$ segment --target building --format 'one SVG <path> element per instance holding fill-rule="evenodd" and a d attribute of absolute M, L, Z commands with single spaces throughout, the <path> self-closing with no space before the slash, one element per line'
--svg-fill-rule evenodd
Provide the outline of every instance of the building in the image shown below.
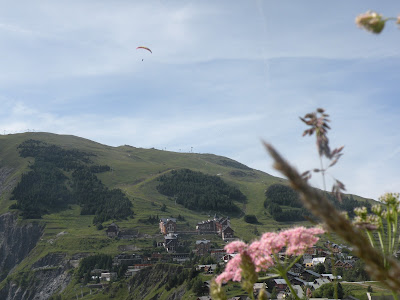
<path fill-rule="evenodd" d="M 119 226 L 117 224 L 113 223 L 111 223 L 108 227 L 106 231 L 107 236 L 112 238 L 117 237 L 118 237 L 119 233 L 120 229 L 119 231 Z"/>
<path fill-rule="evenodd" d="M 226 226 L 222 229 L 222 233 L 221 236 L 223 240 L 231 239 L 234 238 L 234 232 L 232 228 L 228 225 Z"/>
<path fill-rule="evenodd" d="M 129 254 L 121 253 L 114 257 L 113 263 L 116 265 L 132 265 L 137 264 L 142 262 L 142 259 L 140 255 L 134 254 Z"/>
<path fill-rule="evenodd" d="M 216 222 L 213 220 L 206 220 L 208 221 L 203 221 L 199 222 L 196 226 L 196 231 L 201 234 L 208 233 L 216 233 Z"/>
<path fill-rule="evenodd" d="M 313 260 L 308 258 L 303 260 L 303 264 L 305 267 L 306 268 L 312 268 L 313 266 Z"/>
<path fill-rule="evenodd" d="M 283 279 L 274 279 L 273 282 L 275 287 L 277 291 L 285 291 L 287 287 L 287 284 L 285 280 Z"/>
<path fill-rule="evenodd" d="M 210 264 L 206 265 L 197 265 L 196 270 L 199 271 L 204 272 L 202 273 L 212 274 L 214 273 L 217 267 L 217 264 Z"/>
<path fill-rule="evenodd" d="M 195 244 L 197 255 L 201 256 L 208 255 L 210 251 L 210 248 L 211 244 L 210 240 L 208 240 L 202 239 L 204 240 L 200 240 L 196 241 L 196 246 Z"/>
<path fill-rule="evenodd" d="M 215 261 L 220 261 L 225 254 L 226 256 L 226 251 L 223 249 L 213 249 L 212 251 L 211 249 L 211 254 L 209 254 L 217 260 Z"/>
<path fill-rule="evenodd" d="M 164 247 L 167 251 L 168 252 L 176 252 L 178 245 L 178 239 L 177 235 L 172 233 L 168 233 L 164 238 L 165 239 L 164 243 Z"/>
<path fill-rule="evenodd" d="M 173 233 L 177 231 L 176 219 L 174 218 L 161 218 L 159 224 L 161 233 L 165 235 L 169 233 Z"/>
<path fill-rule="evenodd" d="M 316 266 L 318 264 L 324 264 L 326 261 L 327 260 L 326 257 L 315 257 L 317 258 L 313 258 L 312 261 L 313 266 Z"/>
<path fill-rule="evenodd" d="M 237 255 L 241 255 L 237 253 L 232 253 L 234 254 L 227 254 L 222 257 L 222 260 L 226 263 L 230 261 L 232 259 Z"/>
<path fill-rule="evenodd" d="M 221 218 L 214 217 L 216 230 L 219 235 L 222 235 L 222 229 L 226 226 L 230 226 L 230 219 L 227 217 L 219 217 Z"/>
<path fill-rule="evenodd" d="M 109 272 L 105 273 L 101 273 L 101 277 L 100 280 L 105 281 L 112 281 L 116 279 L 117 277 L 117 273 L 115 272 Z"/>

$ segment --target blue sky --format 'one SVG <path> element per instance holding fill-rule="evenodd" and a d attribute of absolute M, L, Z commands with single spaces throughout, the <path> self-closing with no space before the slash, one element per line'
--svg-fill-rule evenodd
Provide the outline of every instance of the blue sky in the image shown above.
<path fill-rule="evenodd" d="M 268 141 L 301 170 L 319 167 L 314 138 L 300 136 L 305 128 L 298 118 L 318 107 L 324 107 L 332 118 L 330 137 L 332 147 L 345 145 L 344 154 L 339 164 L 332 169 L 332 175 L 345 183 L 349 192 L 376 199 L 384 192 L 400 192 L 400 103 L 398 99 L 400 92 L 400 31 L 394 23 L 389 23 L 381 35 L 372 35 L 356 27 L 354 20 L 357 15 L 371 9 L 392 17 L 400 13 L 400 3 L 396 1 L 218 1 L 205 0 L 199 1 L 107 1 L 78 0 L 72 1 L 24 1 L 0 3 L 0 133 L 14 133 L 32 130 L 75 135 L 113 146 L 128 144 L 137 147 L 165 149 L 169 151 L 190 151 L 223 155 L 274 175 L 279 175 L 272 168 L 272 162 L 261 145 L 261 139 Z M 147 46 L 153 50 L 153 55 L 144 50 L 136 50 L 136 46 Z M 316 177 L 311 183 L 321 188 L 321 180 Z"/>

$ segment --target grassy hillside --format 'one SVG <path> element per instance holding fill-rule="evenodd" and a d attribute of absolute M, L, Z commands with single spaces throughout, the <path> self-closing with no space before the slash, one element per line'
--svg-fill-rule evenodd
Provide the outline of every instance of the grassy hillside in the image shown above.
<path fill-rule="evenodd" d="M 0 167 L 5 167 L 13 170 L 4 180 L 5 184 L 15 185 L 23 173 L 28 171 L 28 166 L 33 163 L 33 158 L 20 158 L 17 148 L 23 141 L 30 139 L 38 140 L 61 147 L 68 150 L 77 150 L 95 155 L 90 158 L 94 164 L 111 166 L 112 171 L 97 174 L 98 178 L 110 189 L 117 188 L 121 189 L 129 198 L 133 202 L 134 218 L 121 223 L 127 226 L 137 228 L 146 232 L 157 230 L 144 225 L 138 221 L 151 215 L 168 216 L 176 216 L 180 213 L 193 229 L 197 222 L 208 218 L 212 211 L 194 212 L 183 207 L 170 198 L 160 194 L 155 187 L 160 183 L 156 180 L 162 175 L 168 173 L 172 170 L 187 169 L 211 175 L 217 175 L 227 183 L 239 189 L 247 198 L 246 203 L 234 202 L 241 210 L 241 215 L 232 216 L 232 225 L 239 236 L 248 239 L 252 237 L 249 233 L 253 231 L 255 225 L 244 223 L 242 216 L 246 214 L 255 215 L 259 222 L 257 226 L 260 232 L 286 226 L 284 224 L 274 221 L 264 207 L 265 191 L 270 185 L 285 182 L 284 180 L 256 170 L 251 169 L 231 159 L 210 154 L 186 153 L 180 153 L 151 149 L 136 148 L 128 145 L 117 147 L 106 146 L 86 139 L 68 135 L 59 135 L 47 133 L 24 133 L 12 135 L 0 135 Z M 0 213 L 5 213 L 14 201 L 10 201 L 10 188 L 2 191 L 0 198 Z M 75 217 L 79 217 L 79 208 L 74 208 Z M 162 213 L 161 208 L 165 203 L 167 210 Z M 62 219 L 65 212 L 57 216 Z M 84 217 L 90 219 L 90 215 Z"/>
<path fill-rule="evenodd" d="M 270 175 L 260 171 L 251 169 L 231 159 L 211 154 L 179 153 L 154 149 L 144 149 L 126 145 L 118 147 L 112 147 L 74 136 L 43 133 L 24 133 L 12 135 L 0 135 L 0 214 L 7 212 L 11 204 L 15 204 L 16 200 L 10 200 L 12 190 L 20 180 L 23 173 L 27 173 L 35 162 L 33 157 L 21 158 L 17 148 L 22 142 L 31 139 L 37 140 L 69 150 L 76 150 L 94 155 L 89 158 L 96 165 L 106 165 L 111 167 L 111 171 L 95 174 L 108 189 L 121 189 L 133 204 L 134 216 L 121 220 L 109 220 L 103 223 L 105 229 L 112 221 L 117 222 L 121 229 L 130 229 L 140 234 L 133 240 L 114 240 L 106 237 L 105 231 L 93 224 L 94 215 L 81 215 L 81 207 L 77 204 L 71 204 L 65 209 L 44 214 L 40 220 L 45 226 L 43 237 L 32 252 L 15 270 L 16 277 L 23 272 L 29 272 L 32 264 L 49 253 L 65 252 L 70 257 L 77 253 L 103 253 L 114 255 L 120 253 L 124 246 L 131 246 L 138 250 L 151 249 L 154 241 L 162 241 L 163 237 L 159 233 L 158 223 L 145 223 L 151 217 L 176 217 L 181 216 L 182 220 L 178 221 L 178 230 L 193 231 L 199 221 L 206 220 L 214 215 L 215 211 L 190 210 L 179 204 L 172 198 L 160 194 L 157 190 L 158 178 L 172 170 L 188 169 L 221 178 L 224 182 L 240 190 L 246 196 L 246 201 L 233 201 L 240 211 L 232 214 L 221 212 L 231 218 L 231 225 L 237 237 L 249 241 L 264 232 L 286 228 L 294 224 L 275 221 L 264 206 L 265 192 L 269 186 L 279 183 L 284 184 L 285 180 Z M 211 240 L 216 247 L 224 247 L 224 242 L 215 235 L 201 237 Z M 258 221 L 255 225 L 244 222 L 244 215 L 254 215 Z M 186 240 L 193 243 L 199 236 L 187 236 Z M 71 177 L 71 172 L 64 172 L 66 176 Z M 4 284 L 4 280 L 0 285 L 0 289 Z M 21 222 L 30 222 L 22 219 Z"/>

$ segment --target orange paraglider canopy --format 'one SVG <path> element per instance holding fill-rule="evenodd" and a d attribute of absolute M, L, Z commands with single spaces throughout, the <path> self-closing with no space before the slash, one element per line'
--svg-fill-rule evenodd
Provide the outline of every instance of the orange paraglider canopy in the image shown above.
<path fill-rule="evenodd" d="M 141 46 L 140 46 L 135 49 L 144 49 L 150 52 L 151 54 L 152 52 L 152 50 L 147 47 Z"/>

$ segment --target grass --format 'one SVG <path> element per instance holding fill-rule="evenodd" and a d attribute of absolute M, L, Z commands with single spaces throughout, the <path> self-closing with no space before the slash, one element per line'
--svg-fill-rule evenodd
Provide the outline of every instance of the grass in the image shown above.
<path fill-rule="evenodd" d="M 375 296 L 388 295 L 392 295 L 391 291 L 386 288 L 379 282 L 369 282 L 357 283 L 353 282 L 355 283 L 341 283 L 342 286 L 345 294 L 348 295 L 352 295 L 357 298 L 361 300 L 365 300 L 368 299 L 367 296 L 367 292 L 368 286 L 371 286 L 372 290 L 371 296 Z"/>
<path fill-rule="evenodd" d="M 111 220 L 103 224 L 105 227 L 114 221 L 123 229 L 131 229 L 153 236 L 152 238 L 139 238 L 132 241 L 108 239 L 104 230 L 99 230 L 92 224 L 93 216 L 81 216 L 79 205 L 71 205 L 71 209 L 43 216 L 39 222 L 46 224 L 42 239 L 31 253 L 15 270 L 15 274 L 28 270 L 35 261 L 49 253 L 62 251 L 70 256 L 80 252 L 115 254 L 119 253 L 118 246 L 133 245 L 141 249 L 152 249 L 152 240 L 162 238 L 159 234 L 158 224 L 148 225 L 140 221 L 150 216 L 173 217 L 180 215 L 186 220 L 178 223 L 178 229 L 195 230 L 196 223 L 213 217 L 215 212 L 206 211 L 198 212 L 189 210 L 157 192 L 157 178 L 173 169 L 186 168 L 212 175 L 218 175 L 226 182 L 239 188 L 247 197 L 247 203 L 236 203 L 242 210 L 241 215 L 231 215 L 231 225 L 238 237 L 249 242 L 263 232 L 277 230 L 307 222 L 290 224 L 277 222 L 266 211 L 263 206 L 265 198 L 264 192 L 272 184 L 285 182 L 284 180 L 256 170 L 238 169 L 223 165 L 222 161 L 226 158 L 211 154 L 181 153 L 150 149 L 143 149 L 130 146 L 111 147 L 73 136 L 44 133 L 23 133 L 19 134 L 0 136 L 0 166 L 12 169 L 10 174 L 1 185 L 5 186 L 9 185 L 8 189 L 3 190 L 0 196 L 0 214 L 7 212 L 9 206 L 16 201 L 9 200 L 12 186 L 16 184 L 23 173 L 27 171 L 32 158 L 20 158 L 16 147 L 26 139 L 36 139 L 70 149 L 75 149 L 96 154 L 91 158 L 95 164 L 112 166 L 112 171 L 96 175 L 110 188 L 121 188 L 133 203 L 134 217 L 126 220 Z M 191 242 L 201 238 L 209 239 L 219 247 L 223 247 L 225 243 L 217 236 L 196 236 L 187 237 Z M 245 214 L 256 216 L 260 224 L 248 224 L 242 219 Z M 102 299 L 103 295 L 90 296 L 90 291 L 84 290 L 87 294 L 86 299 Z M 67 294 L 74 298 L 76 291 L 68 287 Z M 237 292 L 237 287 L 232 286 L 232 295 Z M 160 210 L 164 203 L 167 208 L 165 212 Z M 24 220 L 20 222 L 28 222 L 31 220 Z M 0 285 L 4 285 L 4 280 Z"/>

